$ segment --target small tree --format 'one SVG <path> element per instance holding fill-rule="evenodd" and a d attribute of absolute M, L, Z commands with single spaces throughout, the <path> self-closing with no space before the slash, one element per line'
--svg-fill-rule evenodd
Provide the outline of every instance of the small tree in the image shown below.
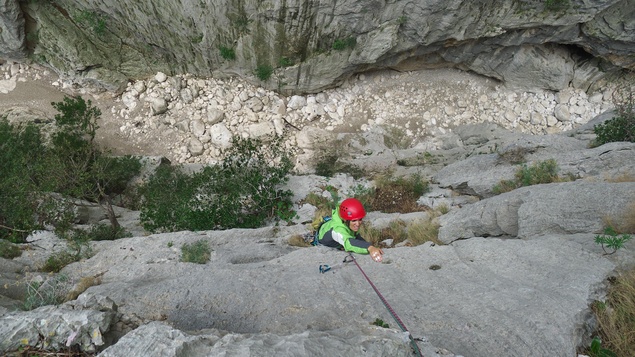
<path fill-rule="evenodd" d="M 34 125 L 14 126 L 5 119 L 0 122 L 0 237 L 20 242 L 35 229 L 40 229 L 49 224 L 54 226 L 58 232 L 64 234 L 70 230 L 74 217 L 74 199 L 83 199 L 98 203 L 105 208 L 113 228 L 113 233 L 120 231 L 112 206 L 111 196 L 124 190 L 129 180 L 139 172 L 141 165 L 138 159 L 130 157 L 110 157 L 98 149 L 94 141 L 97 128 L 97 120 L 101 114 L 98 108 L 93 107 L 90 101 L 86 102 L 81 97 L 73 98 L 67 97 L 61 102 L 51 104 L 60 112 L 55 116 L 56 130 L 51 136 L 50 144 L 46 145 L 39 129 Z"/>
<path fill-rule="evenodd" d="M 120 227 L 113 209 L 111 193 L 120 193 L 128 180 L 139 172 L 141 165 L 138 159 L 128 156 L 119 158 L 107 156 L 108 152 L 101 151 L 94 141 L 95 135 L 98 128 L 97 121 L 101 115 L 101 111 L 92 105 L 91 101 L 86 102 L 80 97 L 71 98 L 66 96 L 62 102 L 51 103 L 59 112 L 55 117 L 58 130 L 52 137 L 53 149 L 51 168 L 57 168 L 53 172 L 55 186 L 53 190 L 72 197 L 88 200 L 97 203 L 105 209 L 114 232 L 118 231 Z"/>
<path fill-rule="evenodd" d="M 104 208 L 115 233 L 120 227 L 113 208 L 111 194 L 121 193 L 130 179 L 140 171 L 141 165 L 139 160 L 130 156 L 120 157 L 108 157 L 109 152 L 100 151 L 94 140 L 98 128 L 97 121 L 101 115 L 101 111 L 92 105 L 91 100 L 85 101 L 80 97 L 71 98 L 66 96 L 62 102 L 51 103 L 59 112 L 54 118 L 59 130 L 52 135 L 52 149 L 55 154 L 51 156 L 53 173 L 54 190 L 66 195 L 95 202 Z"/>
<path fill-rule="evenodd" d="M 16 127 L 10 124 L 6 119 L 1 119 L 0 124 L 0 239 L 6 239 L 16 242 L 23 242 L 27 235 L 34 230 L 43 227 L 34 219 L 40 206 L 37 202 L 44 198 L 39 187 L 47 181 L 42 165 L 42 160 L 46 153 L 42 141 L 42 136 L 37 127 L 31 124 L 23 127 Z"/>

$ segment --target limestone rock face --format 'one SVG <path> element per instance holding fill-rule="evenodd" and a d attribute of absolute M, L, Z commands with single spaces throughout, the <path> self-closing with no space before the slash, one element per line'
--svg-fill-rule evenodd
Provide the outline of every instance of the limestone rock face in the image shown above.
<path fill-rule="evenodd" d="M 300 356 L 323 355 L 357 355 L 362 353 L 374 356 L 411 356 L 412 353 L 407 343 L 403 341 L 403 335 L 391 330 L 377 328 L 364 334 L 350 329 L 343 329 L 335 333 L 325 332 L 304 332 L 286 336 L 271 334 L 254 335 L 224 334 L 212 329 L 205 334 L 200 333 L 189 335 L 160 322 L 152 322 L 140 327 L 126 336 L 118 343 L 100 353 L 98 357 L 143 356 L 182 356 L 185 350 L 188 356 L 236 355 L 249 356 Z"/>
<path fill-rule="evenodd" d="M 286 94 L 316 92 L 341 84 L 354 73 L 383 68 L 406 70 L 436 67 L 457 67 L 495 78 L 513 86 L 559 90 L 572 84 L 586 89 L 613 69 L 635 67 L 633 52 L 635 37 L 635 0 L 611 0 L 599 2 L 572 0 L 561 6 L 551 5 L 547 2 L 503 1 L 432 0 L 421 2 L 401 0 L 382 2 L 368 0 L 326 1 L 293 1 L 222 0 L 213 2 L 157 0 L 138 2 L 119 0 L 59 0 L 53 5 L 48 2 L 28 2 L 20 9 L 17 0 L 2 0 L 0 22 L 0 57 L 24 56 L 27 42 L 34 56 L 60 74 L 84 82 L 99 83 L 107 90 L 121 90 L 127 79 L 147 77 L 160 70 L 168 74 L 189 73 L 199 76 L 241 76 L 270 89 L 275 89 Z M 30 19 L 26 27 L 24 18 Z"/>
<path fill-rule="evenodd" d="M 594 232 L 601 232 L 603 227 L 602 216 L 619 216 L 621 208 L 627 206 L 635 197 L 635 184 L 631 182 L 612 183 L 576 182 L 567 183 L 554 183 L 525 187 L 472 204 L 470 212 L 458 210 L 442 217 L 439 239 L 447 244 L 458 239 L 477 237 L 510 237 L 527 238 L 558 234 L 572 234 Z"/>
<path fill-rule="evenodd" d="M 5 57 L 18 60 L 26 57 L 25 20 L 17 0 L 0 0 L 0 58 Z"/>

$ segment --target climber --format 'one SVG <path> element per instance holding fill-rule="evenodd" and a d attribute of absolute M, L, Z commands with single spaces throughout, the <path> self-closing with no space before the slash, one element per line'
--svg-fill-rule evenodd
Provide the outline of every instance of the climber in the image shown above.
<path fill-rule="evenodd" d="M 346 251 L 362 254 L 369 254 L 374 261 L 381 262 L 383 253 L 382 249 L 375 247 L 361 237 L 359 231 L 362 221 L 366 214 L 363 206 L 361 202 L 354 198 L 347 198 L 332 212 L 332 218 L 321 225 L 318 232 L 318 238 L 319 244 L 336 248 L 342 248 Z"/>

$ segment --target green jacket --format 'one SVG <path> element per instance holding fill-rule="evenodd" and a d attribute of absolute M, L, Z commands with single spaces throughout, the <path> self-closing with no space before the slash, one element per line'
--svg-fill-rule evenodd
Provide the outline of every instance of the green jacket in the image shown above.
<path fill-rule="evenodd" d="M 362 254 L 368 254 L 368 247 L 372 245 L 364 240 L 364 239 L 349 228 L 339 215 L 339 207 L 332 211 L 331 220 L 327 221 L 321 225 L 318 235 L 318 239 L 319 243 L 330 247 L 342 248 L 346 251 Z"/>

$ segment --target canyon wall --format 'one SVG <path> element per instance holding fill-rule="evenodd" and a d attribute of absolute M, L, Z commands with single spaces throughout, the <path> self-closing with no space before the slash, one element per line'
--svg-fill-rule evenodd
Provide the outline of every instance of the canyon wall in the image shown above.
<path fill-rule="evenodd" d="M 237 75 L 264 87 L 288 94 L 316 92 L 339 85 L 353 74 L 375 69 L 390 68 L 403 71 L 427 68 L 452 67 L 475 72 L 501 81 L 515 87 L 560 90 L 569 86 L 586 89 L 616 71 L 635 69 L 635 0 L 552 0 L 548 1 L 530 0 L 500 1 L 492 0 L 431 0 L 421 1 L 391 0 L 154 0 L 141 1 L 107 0 L 0 0 L 0 57 L 21 61 L 32 60 L 52 68 L 60 75 L 120 92 L 129 79 L 145 78 L 159 70 L 168 74 L 189 73 L 198 76 L 224 77 Z"/>

